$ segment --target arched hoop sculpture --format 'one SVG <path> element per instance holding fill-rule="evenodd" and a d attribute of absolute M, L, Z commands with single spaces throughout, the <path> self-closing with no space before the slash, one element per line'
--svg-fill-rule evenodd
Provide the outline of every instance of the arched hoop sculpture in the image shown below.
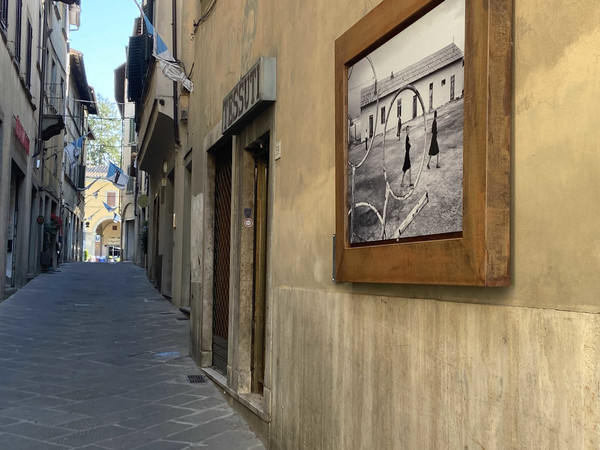
<path fill-rule="evenodd" d="M 351 178 L 350 182 L 351 190 L 351 201 L 349 213 L 350 219 L 350 235 L 352 236 L 354 232 L 354 210 L 357 205 L 355 199 L 355 177 L 356 169 L 360 168 L 365 163 L 371 152 L 374 143 L 374 139 L 371 139 L 367 146 L 365 153 L 360 161 L 356 163 L 354 163 L 348 160 L 348 164 L 351 170 Z M 377 128 L 379 112 L 379 95 L 377 87 L 377 77 L 375 68 L 370 56 L 366 56 L 365 59 L 369 64 L 373 73 L 374 90 L 376 98 L 376 103 L 373 136 L 377 135 Z M 367 206 L 376 212 L 379 219 L 381 222 L 381 216 L 373 205 L 365 202 L 361 202 L 361 206 Z M 354 68 L 352 67 L 348 74 L 348 79 L 350 79 Z M 350 125 L 350 118 L 348 118 L 348 128 Z"/>
<path fill-rule="evenodd" d="M 385 184 L 386 188 L 384 206 L 382 217 L 382 229 L 381 240 L 387 239 L 386 233 L 387 215 L 390 196 L 400 202 L 405 200 L 412 196 L 413 193 L 418 185 L 425 162 L 427 154 L 427 125 L 424 102 L 418 90 L 413 85 L 406 85 L 398 90 L 391 100 L 390 104 L 384 125 L 382 158 L 383 162 L 383 172 L 385 180 Z M 393 105 L 397 97 L 403 92 L 408 90 L 413 92 L 416 96 L 421 106 L 423 122 L 424 135 L 421 159 L 417 176 L 413 184 L 406 193 L 402 194 L 402 192 L 398 193 L 394 192 L 389 182 L 386 165 L 386 136 L 388 120 L 392 109 L 391 105 Z"/>

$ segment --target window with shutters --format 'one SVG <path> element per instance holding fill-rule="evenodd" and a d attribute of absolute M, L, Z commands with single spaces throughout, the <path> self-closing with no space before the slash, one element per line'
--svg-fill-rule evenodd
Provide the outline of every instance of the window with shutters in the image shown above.
<path fill-rule="evenodd" d="M 145 5 L 143 7 L 144 13 L 148 19 L 153 25 L 154 23 L 154 0 L 147 0 Z"/>
<path fill-rule="evenodd" d="M 126 77 L 128 81 L 128 101 L 137 101 L 141 100 L 143 89 L 143 85 L 152 49 L 152 39 L 148 34 L 129 37 L 129 44 L 126 68 Z"/>
<path fill-rule="evenodd" d="M 27 28 L 27 56 L 26 65 L 25 80 L 27 88 L 31 88 L 32 65 L 33 53 L 33 28 L 30 21 L 28 19 Z"/>
<path fill-rule="evenodd" d="M 21 59 L 21 48 L 22 36 L 21 38 L 22 26 L 21 24 L 22 20 L 22 0 L 17 0 L 16 16 L 16 20 L 15 37 L 14 36 L 15 44 L 14 55 L 16 63 L 20 63 Z"/>
<path fill-rule="evenodd" d="M 85 185 L 85 181 L 86 169 L 84 165 L 78 165 L 77 184 L 78 189 L 83 189 Z"/>
<path fill-rule="evenodd" d="M 0 30 L 5 31 L 7 30 L 8 26 L 8 0 L 0 0 Z"/>
<path fill-rule="evenodd" d="M 41 11 L 39 14 L 37 26 L 37 30 L 38 42 L 36 46 L 37 46 L 37 57 L 38 67 L 40 63 L 41 64 L 44 49 L 43 40 L 43 19 Z"/>
<path fill-rule="evenodd" d="M 106 197 L 107 201 L 105 202 L 111 207 L 115 207 L 116 205 L 116 192 L 107 192 Z"/>
<path fill-rule="evenodd" d="M 136 142 L 135 122 L 135 118 L 129 118 L 129 144 L 135 144 Z"/>
<path fill-rule="evenodd" d="M 126 187 L 126 192 L 127 194 L 131 194 L 134 193 L 135 183 L 136 179 L 133 177 L 129 177 L 128 180 Z"/>

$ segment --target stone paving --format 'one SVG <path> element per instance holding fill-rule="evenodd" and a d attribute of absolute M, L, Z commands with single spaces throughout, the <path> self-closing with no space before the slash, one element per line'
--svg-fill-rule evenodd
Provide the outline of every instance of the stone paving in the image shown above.
<path fill-rule="evenodd" d="M 117 449 L 174 450 L 196 448 L 221 449 L 260 449 L 264 447 L 240 416 L 232 409 L 214 385 L 205 377 L 192 384 L 187 375 L 201 375 L 200 371 L 189 356 L 189 323 L 184 314 L 157 293 L 147 280 L 143 270 L 128 263 L 71 263 L 60 267 L 57 271 L 40 275 L 5 301 L 0 304 L 0 449 L 14 450 L 57 449 Z"/>

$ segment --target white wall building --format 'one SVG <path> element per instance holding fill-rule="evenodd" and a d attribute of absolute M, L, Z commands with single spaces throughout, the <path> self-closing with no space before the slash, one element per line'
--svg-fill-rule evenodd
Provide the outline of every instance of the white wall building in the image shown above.
<path fill-rule="evenodd" d="M 364 140 L 365 131 L 370 138 L 383 132 L 385 120 L 389 120 L 387 131 L 392 127 L 396 128 L 399 116 L 404 124 L 423 113 L 421 105 L 413 91 L 406 90 L 397 95 L 398 90 L 407 85 L 412 85 L 420 94 L 425 105 L 427 114 L 451 101 L 462 97 L 464 88 L 464 54 L 456 45 L 452 43 L 418 62 L 390 75 L 378 82 L 361 90 L 360 109 L 360 117 L 356 122 L 356 139 Z M 379 103 L 377 104 L 376 88 L 379 96 Z"/>

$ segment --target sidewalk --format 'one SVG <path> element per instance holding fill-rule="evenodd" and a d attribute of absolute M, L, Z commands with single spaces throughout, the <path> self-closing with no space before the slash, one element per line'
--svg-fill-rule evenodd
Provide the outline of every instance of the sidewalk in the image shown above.
<path fill-rule="evenodd" d="M 202 374 L 188 354 L 189 336 L 189 321 L 149 284 L 143 271 L 130 264 L 71 263 L 60 267 L 57 272 L 41 274 L 0 305 L 0 448 L 9 450 L 62 449 L 84 448 L 89 450 L 116 449 L 173 450 L 195 448 L 220 449 L 263 449 L 263 445 L 228 404 L 213 384 L 204 377 L 190 380 L 187 376 Z"/>

